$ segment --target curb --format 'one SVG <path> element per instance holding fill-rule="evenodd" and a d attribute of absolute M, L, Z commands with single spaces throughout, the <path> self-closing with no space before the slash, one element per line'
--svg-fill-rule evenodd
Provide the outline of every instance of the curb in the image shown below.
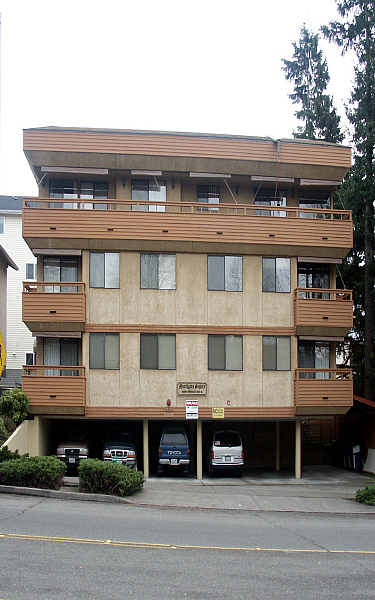
<path fill-rule="evenodd" d="M 214 511 L 230 513 L 275 513 L 294 514 L 324 516 L 375 516 L 375 509 L 368 512 L 349 511 L 351 512 L 329 511 L 321 511 L 282 509 L 240 508 L 222 508 L 203 506 L 179 505 L 173 505 L 139 502 L 120 497 L 100 494 L 73 492 L 65 492 L 58 490 L 54 490 L 0 485 L 0 493 L 21 495 L 50 498 L 64 500 L 84 501 L 122 504 L 142 508 L 149 508 L 181 510 L 191 510 Z"/>

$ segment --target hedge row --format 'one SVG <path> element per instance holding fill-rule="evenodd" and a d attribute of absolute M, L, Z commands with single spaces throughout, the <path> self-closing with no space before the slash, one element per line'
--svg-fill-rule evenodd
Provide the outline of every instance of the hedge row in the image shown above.
<path fill-rule="evenodd" d="M 364 503 L 368 505 L 375 505 L 375 482 L 362 489 L 359 489 L 356 493 L 356 501 L 362 503 Z"/>
<path fill-rule="evenodd" d="M 144 477 L 142 471 L 136 471 L 128 467 L 115 463 L 102 461 L 97 459 L 88 459 L 81 462 L 78 469 L 80 481 L 80 490 L 86 492 L 123 496 L 128 496 L 141 489 L 144 483 Z"/>
<path fill-rule="evenodd" d="M 5 447 L 0 448 L 0 463 L 4 462 L 4 461 L 22 458 L 17 449 L 15 452 L 10 451 L 7 446 L 3 446 Z M 21 456 L 26 457 L 29 455 L 27 454 Z"/>
<path fill-rule="evenodd" d="M 5 485 L 11 485 L 25 487 L 29 487 L 53 489 L 59 489 L 61 485 L 66 469 L 65 464 L 54 456 L 32 457 L 24 456 L 14 460 L 15 457 L 0 463 L 0 484 Z"/>

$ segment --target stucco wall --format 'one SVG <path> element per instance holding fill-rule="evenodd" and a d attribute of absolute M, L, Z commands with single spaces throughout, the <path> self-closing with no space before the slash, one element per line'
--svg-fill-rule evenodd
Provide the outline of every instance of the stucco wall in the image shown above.
<path fill-rule="evenodd" d="M 293 406 L 293 371 L 262 371 L 262 336 L 243 336 L 243 371 L 208 371 L 207 336 L 198 334 L 177 334 L 176 339 L 176 370 L 148 370 L 140 369 L 140 335 L 136 333 L 120 334 L 120 370 L 86 370 L 87 380 L 87 402 L 89 406 L 165 406 L 167 399 L 171 400 L 173 406 L 184 406 L 185 399 L 176 396 L 176 382 L 193 381 L 207 382 L 208 388 L 207 396 L 198 398 L 200 406 L 226 406 L 229 399 L 231 406 Z M 83 348 L 84 364 L 88 365 L 88 349 L 89 337 L 86 333 L 83 338 Z M 296 368 L 296 339 L 292 338 L 291 350 L 292 358 L 292 369 Z"/>
<path fill-rule="evenodd" d="M 46 454 L 48 441 L 48 422 L 39 417 L 34 417 L 34 420 L 26 420 L 21 424 L 4 444 L 13 452 L 17 450 L 20 454 L 29 453 L 30 456 L 42 456 Z"/>
<path fill-rule="evenodd" d="M 89 287 L 89 252 L 83 252 L 83 279 L 87 284 L 87 321 L 91 323 L 116 324 L 121 323 L 130 324 L 207 325 L 226 325 L 272 327 L 291 327 L 293 323 L 293 293 L 262 293 L 262 256 L 243 256 L 243 292 L 207 291 L 207 254 L 177 254 L 176 265 L 176 290 L 156 290 L 140 289 L 140 253 L 122 252 L 120 262 L 120 289 L 94 289 Z M 297 267 L 296 258 L 291 258 L 291 291 L 297 286 Z"/>

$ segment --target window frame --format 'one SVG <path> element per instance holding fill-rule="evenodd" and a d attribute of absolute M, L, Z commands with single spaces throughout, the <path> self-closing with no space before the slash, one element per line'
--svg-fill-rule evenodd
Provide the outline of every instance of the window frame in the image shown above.
<path fill-rule="evenodd" d="M 35 281 L 36 279 L 36 267 L 37 267 L 36 263 L 25 263 L 25 280 L 28 281 Z M 32 267 L 33 275 L 34 276 L 30 277 L 28 275 L 28 267 Z"/>
<path fill-rule="evenodd" d="M 262 256 L 262 293 L 291 293 L 291 257 L 284 257 Z M 276 290 L 277 278 L 277 259 L 289 260 L 289 290 Z M 264 290 L 264 260 L 274 260 L 274 274 L 275 290 Z"/>
<path fill-rule="evenodd" d="M 223 291 L 231 293 L 243 293 L 243 255 L 234 255 L 212 254 L 207 254 L 207 291 Z M 237 290 L 230 290 L 226 288 L 226 258 L 241 258 L 241 289 Z M 211 257 L 218 258 L 224 258 L 224 288 L 220 289 L 214 289 L 209 287 L 209 260 Z"/>
<path fill-rule="evenodd" d="M 176 364 L 177 360 L 176 353 L 176 334 L 164 333 L 140 333 L 140 344 L 139 348 L 140 364 L 140 370 L 167 371 L 176 371 Z M 159 357 L 159 337 L 166 336 L 173 337 L 174 341 L 174 367 L 170 368 L 160 368 L 159 365 L 160 364 Z M 154 368 L 155 367 L 146 367 L 142 366 L 142 339 L 153 337 L 157 337 L 157 354 L 156 361 L 158 366 Z"/>
<path fill-rule="evenodd" d="M 0 215 L 0 234 L 4 234 L 5 232 L 5 217 L 4 215 Z"/>
<path fill-rule="evenodd" d="M 89 369 L 92 370 L 109 371 L 116 370 L 116 371 L 120 370 L 121 343 L 121 338 L 119 332 L 90 332 L 89 343 Z M 114 368 L 107 368 L 105 365 L 105 336 L 116 336 L 118 340 L 118 366 Z M 91 340 L 98 336 L 104 336 L 104 367 L 92 367 Z"/>
<path fill-rule="evenodd" d="M 292 370 L 291 359 L 291 336 L 282 336 L 262 335 L 262 371 L 275 372 L 273 371 L 282 372 L 289 372 Z M 278 369 L 278 361 L 277 342 L 280 338 L 285 339 L 289 339 L 289 369 Z M 276 364 L 275 368 L 265 368 L 264 361 L 264 338 L 272 338 L 276 340 L 275 355 L 275 360 Z"/>
<path fill-rule="evenodd" d="M 100 289 L 117 290 L 121 288 L 121 252 L 103 251 L 90 250 L 89 265 L 89 285 L 90 289 Z M 105 285 L 106 279 L 106 255 L 110 255 L 108 254 L 113 254 L 118 255 L 119 259 L 118 262 L 119 266 L 118 271 L 118 286 L 110 287 Z M 91 271 L 92 269 L 91 260 L 91 256 L 95 254 L 100 255 L 98 254 L 104 255 L 104 269 L 103 276 L 104 286 L 93 286 L 92 283 Z"/>
<path fill-rule="evenodd" d="M 32 366 L 36 365 L 36 353 L 32 351 L 30 352 L 25 352 L 25 366 Z M 31 354 L 32 358 L 32 362 L 28 362 L 28 358 L 27 360 L 28 355 L 30 356 Z"/>
<path fill-rule="evenodd" d="M 207 341 L 207 353 L 208 367 L 208 371 L 212 371 L 239 372 L 244 372 L 243 347 L 243 335 L 233 334 L 208 334 Z M 227 337 L 232 337 L 241 338 L 241 369 L 228 369 L 225 367 L 221 369 L 210 367 L 210 362 L 209 349 L 210 345 L 209 340 L 213 338 L 224 338 L 224 363 L 227 363 Z"/>
<path fill-rule="evenodd" d="M 177 254 L 168 252 L 163 253 L 151 252 L 140 252 L 139 269 L 139 290 L 145 290 L 168 291 L 175 291 L 177 288 Z M 158 257 L 157 274 L 158 283 L 158 287 L 146 287 L 142 286 L 142 256 L 148 256 L 150 255 Z M 160 256 L 175 256 L 175 266 L 174 275 L 175 287 L 169 288 L 160 288 L 160 280 L 159 276 L 160 270 Z"/>

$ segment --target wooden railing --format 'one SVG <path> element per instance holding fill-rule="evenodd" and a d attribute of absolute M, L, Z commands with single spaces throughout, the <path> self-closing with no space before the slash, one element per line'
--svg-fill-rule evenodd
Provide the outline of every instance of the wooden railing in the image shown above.
<path fill-rule="evenodd" d="M 85 377 L 85 367 L 81 366 L 74 365 L 70 366 L 60 365 L 40 365 L 34 366 L 24 365 L 23 370 L 22 376 L 25 377 Z"/>
<path fill-rule="evenodd" d="M 27 281 L 23 283 L 23 293 L 54 293 L 85 294 L 85 283 L 81 282 L 33 282 Z"/>
<path fill-rule="evenodd" d="M 344 368 L 342 369 L 306 369 L 300 368 L 295 370 L 295 381 L 318 380 L 343 381 L 352 381 L 352 370 Z"/>
<path fill-rule="evenodd" d="M 298 288 L 294 290 L 296 299 L 320 300 L 343 301 L 353 302 L 352 290 L 337 289 L 319 288 Z"/>
<path fill-rule="evenodd" d="M 333 221 L 352 221 L 352 211 L 327 209 L 313 209 L 301 207 L 271 207 L 267 205 L 241 204 L 230 204 L 225 203 L 211 204 L 195 202 L 178 202 L 144 201 L 104 199 L 81 199 L 23 198 L 23 209 L 74 210 L 85 211 L 89 210 L 106 211 L 122 211 L 156 213 L 167 212 L 186 214 L 199 214 L 216 215 L 220 214 L 240 216 L 283 218 L 326 219 Z"/>

